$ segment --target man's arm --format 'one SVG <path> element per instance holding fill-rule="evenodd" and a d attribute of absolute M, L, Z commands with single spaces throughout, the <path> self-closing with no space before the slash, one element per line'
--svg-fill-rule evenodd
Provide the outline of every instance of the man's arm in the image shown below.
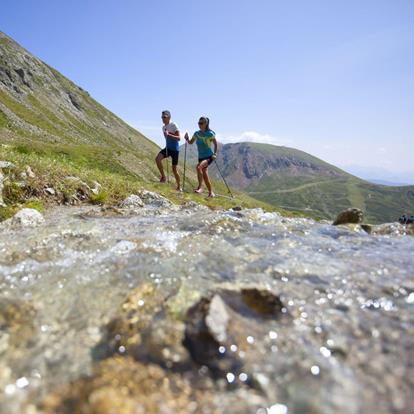
<path fill-rule="evenodd" d="M 180 139 L 180 132 L 178 129 L 173 133 L 172 133 L 167 131 L 165 136 L 166 138 L 170 138 L 175 139 L 179 141 Z"/>

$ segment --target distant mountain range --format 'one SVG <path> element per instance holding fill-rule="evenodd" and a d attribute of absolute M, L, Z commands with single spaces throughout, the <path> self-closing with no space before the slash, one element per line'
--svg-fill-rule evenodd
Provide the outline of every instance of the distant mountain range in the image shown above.
<path fill-rule="evenodd" d="M 341 166 L 342 169 L 351 174 L 370 182 L 383 185 L 399 186 L 410 185 L 414 185 L 414 172 L 402 172 L 398 173 L 390 171 L 384 168 L 378 167 L 374 167 L 355 165 L 345 165 Z"/>
<path fill-rule="evenodd" d="M 218 165 L 220 169 L 230 186 L 243 191 L 259 200 L 290 210 L 302 211 L 316 218 L 333 219 L 341 210 L 351 207 L 361 208 L 364 212 L 367 220 L 374 223 L 397 220 L 401 214 L 414 211 L 414 186 L 394 187 L 373 184 L 356 177 L 307 153 L 293 148 L 246 142 L 221 145 Z M 214 164 L 210 169 L 212 173 L 217 179 L 221 179 Z M 196 148 L 191 148 L 190 158 L 195 159 Z"/>

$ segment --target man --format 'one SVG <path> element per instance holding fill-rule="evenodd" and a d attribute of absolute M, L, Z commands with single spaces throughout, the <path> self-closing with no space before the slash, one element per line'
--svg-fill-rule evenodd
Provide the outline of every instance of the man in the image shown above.
<path fill-rule="evenodd" d="M 172 161 L 172 170 L 175 177 L 176 183 L 176 187 L 177 191 L 181 191 L 180 181 L 180 177 L 178 173 L 177 169 L 179 154 L 179 150 L 180 132 L 177 125 L 173 122 L 171 122 L 171 112 L 166 110 L 162 112 L 162 120 L 163 124 L 164 124 L 162 128 L 164 136 L 166 140 L 166 147 L 159 152 L 155 160 L 161 175 L 160 180 L 162 183 L 166 182 L 166 178 L 164 173 L 164 169 L 162 164 L 162 160 L 166 158 L 171 157 Z"/>

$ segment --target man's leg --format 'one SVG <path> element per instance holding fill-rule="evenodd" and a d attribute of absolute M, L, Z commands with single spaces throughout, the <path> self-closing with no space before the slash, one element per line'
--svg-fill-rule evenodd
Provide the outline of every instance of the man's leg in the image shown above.
<path fill-rule="evenodd" d="M 173 173 L 176 181 L 176 190 L 180 191 L 181 190 L 180 181 L 180 176 L 177 169 L 177 165 L 173 165 L 172 168 Z"/>
<path fill-rule="evenodd" d="M 160 182 L 165 182 L 166 180 L 165 174 L 164 173 L 164 169 L 162 164 L 162 160 L 165 158 L 161 151 L 159 152 L 155 160 L 158 168 L 160 172 L 161 176 L 160 178 Z"/>

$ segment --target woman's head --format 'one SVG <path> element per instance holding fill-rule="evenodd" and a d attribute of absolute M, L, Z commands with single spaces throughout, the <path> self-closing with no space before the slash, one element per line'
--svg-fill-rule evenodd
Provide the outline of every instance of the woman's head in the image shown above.
<path fill-rule="evenodd" d="M 203 116 L 199 119 L 198 123 L 200 130 L 204 132 L 210 129 L 209 126 L 209 118 L 204 116 Z"/>

